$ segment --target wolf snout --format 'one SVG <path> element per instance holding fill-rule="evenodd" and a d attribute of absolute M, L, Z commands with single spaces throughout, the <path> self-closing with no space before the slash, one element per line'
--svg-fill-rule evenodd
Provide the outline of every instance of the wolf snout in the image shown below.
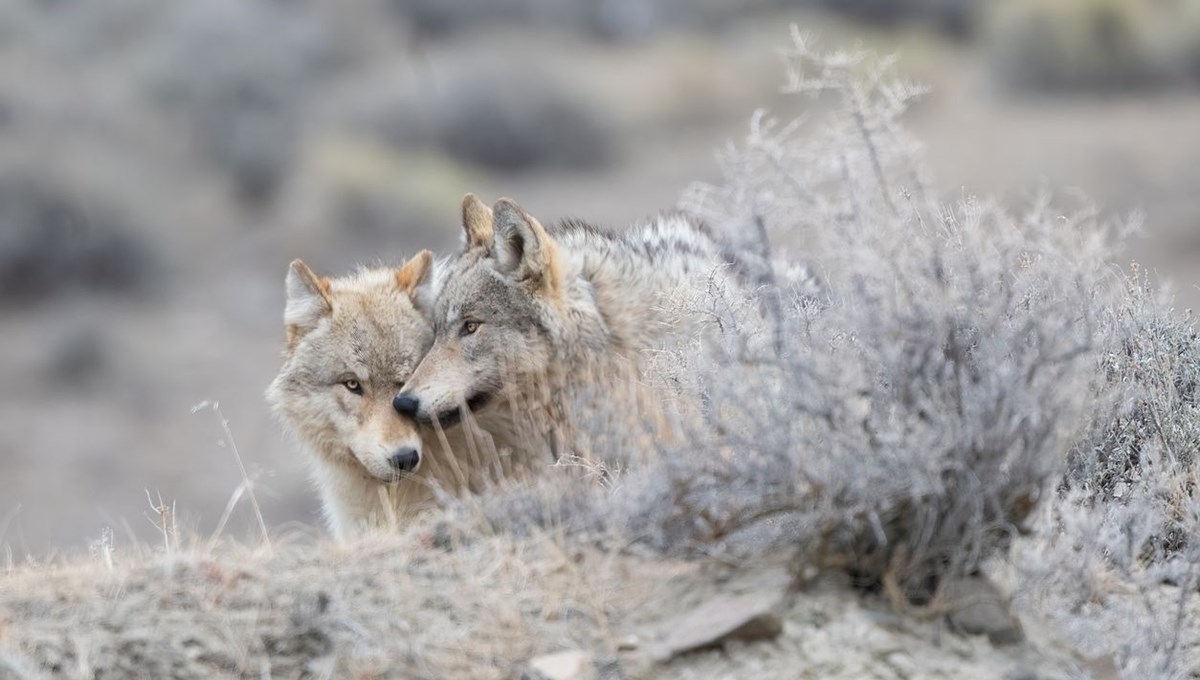
<path fill-rule="evenodd" d="M 420 462 L 420 454 L 417 450 L 410 448 L 402 448 L 395 452 L 389 459 L 389 464 L 395 472 L 402 473 L 410 473 L 415 472 Z"/>
<path fill-rule="evenodd" d="M 418 398 L 408 393 L 401 392 L 395 396 L 392 403 L 394 409 L 401 415 L 415 418 L 418 413 L 420 404 Z"/>

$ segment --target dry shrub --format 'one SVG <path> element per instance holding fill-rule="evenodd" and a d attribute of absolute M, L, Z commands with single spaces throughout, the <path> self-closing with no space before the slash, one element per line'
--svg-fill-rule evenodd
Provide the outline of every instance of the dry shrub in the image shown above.
<path fill-rule="evenodd" d="M 452 158 L 495 171 L 521 171 L 549 167 L 581 169 L 603 166 L 612 156 L 614 145 L 611 127 L 604 122 L 602 113 L 591 108 L 570 85 L 540 70 L 487 65 L 469 70 L 453 70 L 424 82 L 389 106 L 371 113 L 372 125 L 389 142 L 398 148 L 440 150 Z"/>
<path fill-rule="evenodd" d="M 396 16 L 423 39 L 436 39 L 510 26 L 536 26 L 544 30 L 554 30 L 586 38 L 613 41 L 630 41 L 644 38 L 653 33 L 688 26 L 717 28 L 748 14 L 778 4 L 780 0 L 600 0 L 563 2 L 559 0 L 494 0 L 484 3 L 468 0 L 388 0 Z"/>
<path fill-rule="evenodd" d="M 928 24 L 952 36 L 966 37 L 973 31 L 982 5 L 986 4 L 986 0 L 818 0 L 818 4 L 832 11 L 843 13 L 865 21 L 886 25 L 896 25 L 910 22 Z"/>
<path fill-rule="evenodd" d="M 798 34 L 789 56 L 789 92 L 833 96 L 833 114 L 804 124 L 778 125 L 758 116 L 745 146 L 725 156 L 725 184 L 692 189 L 685 203 L 723 230 L 758 238 L 767 322 L 751 330 L 771 337 L 757 353 L 744 354 L 751 342 L 724 343 L 740 353 L 711 352 L 707 380 L 714 425 L 724 433 L 707 455 L 664 464 L 665 480 L 692 541 L 721 539 L 763 517 L 788 516 L 773 525 L 800 548 L 803 560 L 845 567 L 873 582 L 888 578 L 912 599 L 930 598 L 942 578 L 967 573 L 1022 527 L 1047 486 L 1061 473 L 1068 444 L 1082 422 L 1096 341 L 1095 312 L 1110 278 L 1103 264 L 1110 251 L 1103 230 L 1086 210 L 1064 214 L 1047 202 L 1035 203 L 1021 216 L 989 201 L 969 198 L 949 206 L 929 195 L 917 159 L 917 147 L 897 123 L 908 101 L 920 92 L 889 73 L 890 64 L 847 54 L 817 55 Z M 821 283 L 791 284 L 769 272 L 767 238 L 798 243 L 795 255 Z"/>
<path fill-rule="evenodd" d="M 52 173 L 38 170 L 29 172 L 10 172 L 0 178 L 0 219 L 5 225 L 0 232 L 0 302 L 7 304 L 28 304 L 44 301 L 72 292 L 134 294 L 145 293 L 162 278 L 161 254 L 144 235 L 145 227 L 135 224 L 129 208 L 94 192 L 90 192 Z"/>
<path fill-rule="evenodd" d="M 136 36 L 136 63 L 141 85 L 163 112 L 177 122 L 201 154 L 229 180 L 239 199 L 251 204 L 270 202 L 289 170 L 297 150 L 303 121 L 327 82 L 361 52 L 332 9 L 319 2 L 234 1 L 216 0 L 209 2 L 172 4 L 166 9 L 139 17 L 147 27 Z"/>
<path fill-rule="evenodd" d="M 986 30 L 992 68 L 1002 82 L 1015 89 L 1038 90 L 1110 91 L 1194 82 L 1200 77 L 1195 56 L 1200 52 L 1200 11 L 1190 0 L 1166 0 L 1162 2 L 1144 2 L 1140 0 L 1058 0 L 1054 2 L 1020 1 L 992 3 Z"/>
<path fill-rule="evenodd" d="M 1022 605 L 1054 622 L 1078 648 L 1090 657 L 1110 657 L 1126 678 L 1180 678 L 1200 670 L 1197 585 L 1200 581 L 1200 474 L 1197 469 L 1200 428 L 1196 399 L 1200 370 L 1200 339 L 1190 315 L 1179 314 L 1135 267 L 1119 300 L 1106 310 L 1101 320 L 1104 341 L 1099 359 L 1100 376 L 1091 391 L 1092 409 L 1085 430 L 1072 448 L 1071 464 L 1059 493 L 1039 516 L 1035 533 L 1018 545 L 1015 563 Z"/>

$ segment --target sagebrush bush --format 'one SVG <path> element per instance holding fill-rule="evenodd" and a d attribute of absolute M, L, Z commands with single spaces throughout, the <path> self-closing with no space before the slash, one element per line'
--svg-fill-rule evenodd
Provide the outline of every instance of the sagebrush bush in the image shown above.
<path fill-rule="evenodd" d="M 779 126 L 757 116 L 746 144 L 725 156 L 725 183 L 691 190 L 685 203 L 761 254 L 764 322 L 740 327 L 762 337 L 711 346 L 700 372 L 717 438 L 706 433 L 659 463 L 656 473 L 631 484 L 630 526 L 658 549 L 708 552 L 734 546 L 751 557 L 792 544 L 801 562 L 843 567 L 911 600 L 937 596 L 938 583 L 1005 558 L 1016 540 L 1014 592 L 1026 610 L 1055 623 L 1086 658 L 1109 658 L 1124 678 L 1183 677 L 1200 669 L 1197 584 L 1200 580 L 1200 484 L 1198 477 L 1200 342 L 1193 319 L 1170 308 L 1136 267 L 1126 275 L 1110 265 L 1121 237 L 1138 223 L 1102 220 L 1093 208 L 1039 198 L 1018 215 L 979 198 L 946 205 L 929 195 L 916 148 L 896 119 L 915 90 L 857 56 L 815 56 L 798 35 L 788 90 L 837 95 L 833 118 Z M 790 269 L 803 262 L 814 275 L 799 282 L 766 264 L 791 239 Z"/>
<path fill-rule="evenodd" d="M 1176 312 L 1139 269 L 1134 268 L 1120 297 L 1100 317 L 1103 340 L 1087 426 L 1072 448 L 1070 465 L 1058 494 L 1044 509 L 1033 535 L 1022 541 L 1016 553 L 1024 605 L 1060 625 L 1088 656 L 1111 656 L 1126 678 L 1183 677 L 1200 669 L 1197 653 L 1196 593 L 1200 578 L 1200 475 L 1197 465 L 1200 431 L 1197 392 L 1200 381 L 1200 339 L 1191 316 Z"/>
<path fill-rule="evenodd" d="M 917 90 L 894 79 L 886 62 L 875 64 L 850 55 L 819 56 L 796 35 L 789 91 L 835 96 L 838 113 L 809 128 L 756 121 L 745 147 L 726 156 L 724 185 L 694 188 L 684 203 L 723 230 L 796 245 L 790 256 L 807 265 L 820 281 L 819 292 L 798 291 L 765 275 L 764 292 L 781 298 L 761 331 L 773 334 L 773 354 L 714 356 L 708 392 L 719 430 L 736 434 L 729 475 L 758 481 L 735 499 L 688 492 L 688 503 L 725 520 L 785 512 L 797 520 L 788 527 L 809 561 L 846 566 L 872 580 L 886 580 L 913 599 L 929 598 L 942 578 L 971 572 L 1012 534 L 1023 529 L 1038 500 L 1063 469 L 1066 447 L 1082 420 L 1096 343 L 1096 312 L 1111 278 L 1103 265 L 1110 243 L 1088 218 L 1041 202 L 1018 216 L 989 201 L 969 198 L 947 206 L 928 191 L 915 146 L 897 120 Z M 741 374 L 750 361 L 753 379 Z"/>
<path fill-rule="evenodd" d="M 1089 431 L 1074 447 L 1071 466 L 1065 479 L 1065 486 L 1081 488 L 1098 502 L 1120 500 L 1126 486 L 1136 482 L 1146 463 L 1146 449 L 1162 448 L 1173 461 L 1188 468 L 1196 463 L 1200 442 L 1200 340 L 1190 314 L 1179 314 L 1165 303 L 1136 265 L 1128 281 L 1127 294 L 1119 304 L 1107 310 L 1105 321 L 1106 341 L 1100 365 L 1102 375 L 1095 397 L 1096 404 L 1108 404 L 1110 408 L 1093 410 Z"/>

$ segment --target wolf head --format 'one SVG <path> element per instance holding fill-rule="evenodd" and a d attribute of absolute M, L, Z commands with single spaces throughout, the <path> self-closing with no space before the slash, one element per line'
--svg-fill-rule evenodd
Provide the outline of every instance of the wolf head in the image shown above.
<path fill-rule="evenodd" d="M 284 364 L 266 394 L 275 413 L 309 447 L 329 460 L 358 466 L 369 477 L 389 483 L 416 471 L 421 461 L 421 441 L 414 421 L 397 415 L 392 406 L 393 396 L 401 389 L 432 342 L 432 328 L 418 307 L 430 276 L 432 257 L 424 250 L 398 269 L 384 268 L 366 269 L 344 278 L 319 278 L 300 260 L 292 262 L 286 279 L 287 299 L 285 314 L 287 345 Z"/>
<path fill-rule="evenodd" d="M 563 306 L 561 265 L 557 245 L 540 223 L 510 200 L 500 199 L 491 210 L 470 194 L 463 204 L 464 250 L 451 266 L 432 309 L 434 345 L 394 401 L 395 410 L 423 422 L 437 422 L 446 427 L 459 421 L 464 408 L 476 411 L 499 399 L 513 399 L 543 378 L 549 369 Z"/>

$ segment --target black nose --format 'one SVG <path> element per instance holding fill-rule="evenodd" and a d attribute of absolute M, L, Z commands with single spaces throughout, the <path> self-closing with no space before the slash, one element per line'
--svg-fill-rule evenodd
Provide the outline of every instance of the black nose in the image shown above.
<path fill-rule="evenodd" d="M 389 460 L 391 467 L 398 472 L 410 473 L 415 471 L 420 461 L 420 455 L 417 450 L 409 448 L 403 448 L 394 453 Z"/>
<path fill-rule="evenodd" d="M 410 394 L 401 392 L 395 396 L 392 403 L 393 407 L 399 414 L 411 417 L 415 417 L 419 409 L 419 400 Z"/>

